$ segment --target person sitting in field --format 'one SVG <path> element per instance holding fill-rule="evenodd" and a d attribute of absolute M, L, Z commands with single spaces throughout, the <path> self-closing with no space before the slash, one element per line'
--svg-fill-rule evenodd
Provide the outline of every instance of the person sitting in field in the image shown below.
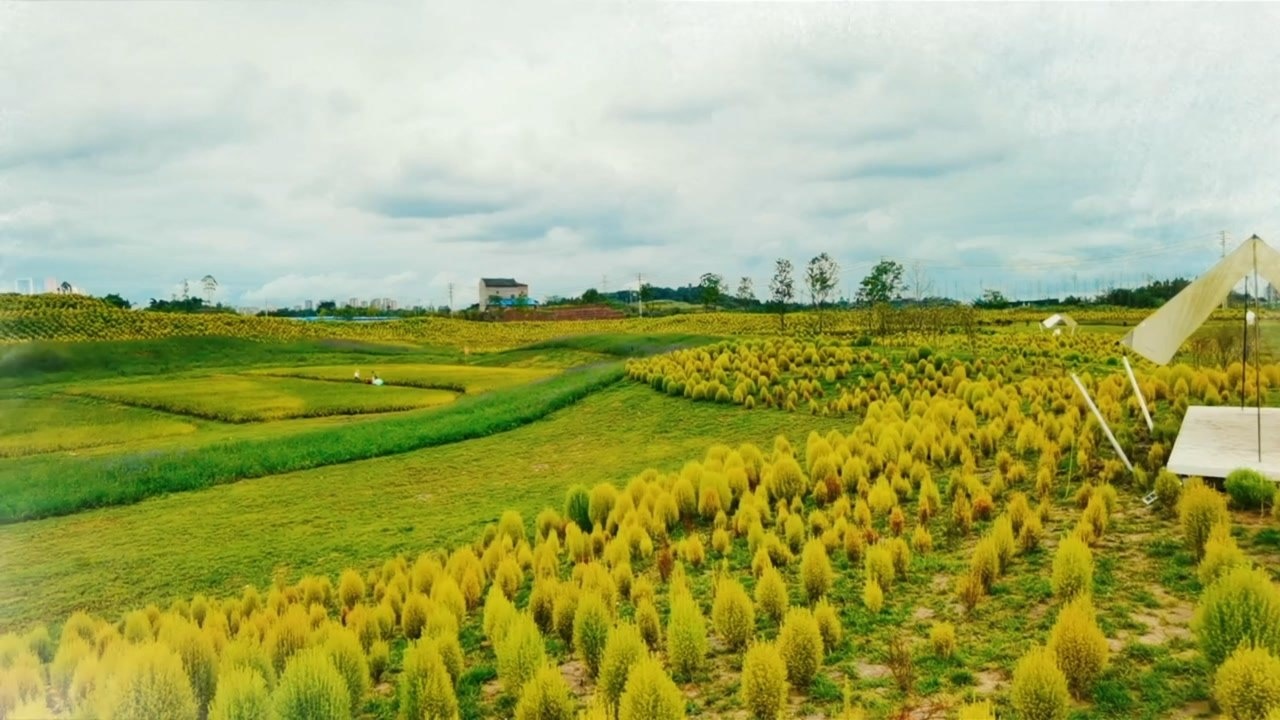
<path fill-rule="evenodd" d="M 361 382 L 361 375 L 359 370 L 357 369 L 354 373 L 354 380 L 357 382 Z"/>
<path fill-rule="evenodd" d="M 372 376 L 371 384 L 378 386 L 381 386 L 383 383 L 382 379 L 378 377 L 377 373 L 373 371 Z"/>

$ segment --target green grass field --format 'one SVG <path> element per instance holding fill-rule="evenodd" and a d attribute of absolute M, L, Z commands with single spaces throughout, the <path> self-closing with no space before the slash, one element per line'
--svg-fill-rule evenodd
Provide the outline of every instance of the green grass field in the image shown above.
<path fill-rule="evenodd" d="M 350 380 L 340 383 L 294 378 L 216 374 L 194 377 L 91 384 L 69 392 L 121 404 L 234 423 L 411 410 L 447 404 L 455 399 L 457 393 L 447 390 L 386 385 L 380 386 L 364 385 Z"/>
<path fill-rule="evenodd" d="M 84 399 L 67 397 L 0 398 L 0 459 L 47 453 L 95 448 L 153 439 L 188 435 L 197 431 L 197 426 L 187 421 L 137 409 Z"/>
<path fill-rule="evenodd" d="M 731 427 L 738 440 L 767 444 L 777 434 L 835 427 L 835 423 L 776 413 L 752 413 L 725 406 L 694 405 L 632 385 L 612 387 L 533 425 L 488 437 L 389 457 L 243 481 L 194 493 L 174 494 L 128 506 L 0 527 L 0 576 L 12 581 L 0 589 L 0 627 L 19 625 L 45 615 L 59 615 L 82 604 L 108 614 L 151 600 L 164 603 L 194 587 L 203 592 L 237 592 L 247 583 L 266 584 L 275 570 L 325 572 L 371 563 L 396 553 L 446 546 L 470 539 L 507 509 L 517 509 L 529 517 L 546 504 L 558 505 L 568 480 L 590 483 L 623 480 L 651 465 L 677 471 L 686 459 L 699 456 Z M 669 422 L 677 411 L 683 418 L 679 424 Z"/>
<path fill-rule="evenodd" d="M 429 364 L 406 364 L 397 363 L 366 366 L 361 376 L 368 380 L 371 371 L 376 372 L 387 386 L 401 386 L 417 388 L 442 389 L 473 394 L 525 384 L 554 375 L 556 370 L 546 369 Z M 270 376 L 322 380 L 354 385 L 353 367 L 344 365 L 315 366 L 310 365 L 301 367 L 276 367 L 251 370 L 248 374 Z"/>

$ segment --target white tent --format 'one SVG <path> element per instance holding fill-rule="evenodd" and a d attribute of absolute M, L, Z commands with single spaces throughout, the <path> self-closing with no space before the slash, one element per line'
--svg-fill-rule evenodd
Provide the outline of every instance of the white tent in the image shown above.
<path fill-rule="evenodd" d="M 1280 254 L 1255 235 L 1248 240 L 1139 324 L 1122 339 L 1121 343 L 1156 364 L 1163 365 L 1168 363 L 1188 337 L 1203 324 L 1242 278 L 1254 271 L 1273 286 L 1280 288 Z"/>
<path fill-rule="evenodd" d="M 1078 324 L 1070 315 L 1055 313 L 1042 321 L 1041 325 L 1043 329 L 1049 329 L 1061 324 L 1069 327 L 1072 334 L 1075 332 Z M 1061 330 L 1059 329 L 1055 334 Z"/>

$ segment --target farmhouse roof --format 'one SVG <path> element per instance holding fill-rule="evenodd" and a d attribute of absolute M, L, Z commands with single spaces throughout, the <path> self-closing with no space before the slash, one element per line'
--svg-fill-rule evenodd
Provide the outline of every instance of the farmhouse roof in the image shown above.
<path fill-rule="evenodd" d="M 1274 286 L 1280 287 L 1280 253 L 1254 235 L 1135 327 L 1120 342 L 1151 361 L 1161 365 L 1168 363 L 1185 340 L 1204 323 L 1241 278 L 1254 271 Z"/>
<path fill-rule="evenodd" d="M 511 278 L 482 278 L 482 283 L 487 287 L 520 287 L 524 285 Z"/>

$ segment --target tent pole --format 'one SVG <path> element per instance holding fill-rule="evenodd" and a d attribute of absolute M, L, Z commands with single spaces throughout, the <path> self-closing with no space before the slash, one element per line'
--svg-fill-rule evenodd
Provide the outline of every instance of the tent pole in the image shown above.
<path fill-rule="evenodd" d="M 1257 445 L 1258 463 L 1262 463 L 1261 403 L 1262 387 L 1260 369 L 1261 334 L 1261 319 L 1258 301 L 1259 287 L 1257 260 L 1257 243 L 1254 243 L 1253 250 L 1254 278 L 1254 311 L 1255 343 L 1254 348 L 1255 370 L 1256 411 Z"/>
<path fill-rule="evenodd" d="M 1111 444 L 1113 448 L 1120 457 L 1128 470 L 1132 473 L 1134 469 L 1108 425 L 1078 376 L 1073 372 L 1071 376 L 1077 387 L 1084 397 L 1093 414 L 1100 424 Z"/>
<path fill-rule="evenodd" d="M 1122 357 L 1125 367 L 1133 389 L 1138 400 L 1145 420 L 1150 432 L 1154 431 L 1153 422 L 1143 395 L 1138 384 L 1137 380 L 1126 353 Z"/>

